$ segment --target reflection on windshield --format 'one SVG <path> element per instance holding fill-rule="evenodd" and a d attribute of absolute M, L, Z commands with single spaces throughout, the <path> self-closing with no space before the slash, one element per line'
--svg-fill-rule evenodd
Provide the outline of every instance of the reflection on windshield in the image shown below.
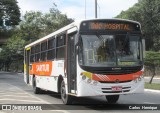
<path fill-rule="evenodd" d="M 107 66 L 115 66 L 119 65 L 123 66 L 130 65 L 138 65 L 140 62 L 141 58 L 140 54 L 141 54 L 140 50 L 141 50 L 140 42 L 140 38 L 137 36 L 118 35 L 114 36 L 115 35 L 81 35 L 82 41 L 79 54 L 80 58 L 80 63 L 81 65 L 90 66 L 102 67 Z"/>

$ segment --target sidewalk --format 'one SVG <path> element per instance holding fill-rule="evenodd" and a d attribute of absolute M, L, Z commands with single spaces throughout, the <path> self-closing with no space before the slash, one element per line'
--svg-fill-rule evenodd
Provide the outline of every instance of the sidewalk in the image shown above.
<path fill-rule="evenodd" d="M 155 79 L 160 80 L 160 77 L 156 77 L 152 78 Z M 146 79 L 151 79 L 151 77 L 143 77 Z"/>

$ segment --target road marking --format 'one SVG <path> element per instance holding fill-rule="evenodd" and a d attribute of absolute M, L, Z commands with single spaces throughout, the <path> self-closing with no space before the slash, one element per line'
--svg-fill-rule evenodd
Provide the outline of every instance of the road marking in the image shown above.
<path fill-rule="evenodd" d="M 1 95 L 0 98 L 7 97 L 13 97 L 13 95 Z M 14 95 L 14 97 L 31 97 L 29 96 L 25 95 L 27 96 L 23 96 L 19 95 L 19 96 Z"/>
<path fill-rule="evenodd" d="M 160 94 L 160 90 L 154 90 L 150 89 L 146 89 L 143 91 L 149 92 L 156 93 Z"/>
<path fill-rule="evenodd" d="M 37 101 L 37 102 L 42 102 L 44 104 L 45 103 L 45 104 L 53 104 L 37 97 L 25 91 L 24 91 L 16 86 L 12 85 L 11 84 L 5 83 L 8 84 L 9 86 L 15 87 L 16 89 L 19 89 L 20 91 L 23 91 L 25 94 L 29 95 L 30 97 L 34 98 L 40 101 Z M 64 113 L 70 113 L 67 111 L 66 110 L 49 110 L 49 111 L 60 111 Z M 54 106 L 55 109 L 62 109 L 60 107 L 57 106 Z M 13 101 L 21 101 L 21 100 L 17 100 L 17 99 L 9 99 L 9 100 L 13 100 Z M 24 100 L 30 102 L 30 100 Z M 3 100 L 3 99 L 0 99 L 0 100 Z M 36 101 L 33 101 L 33 102 L 36 102 Z M 32 100 L 31 101 L 32 101 Z"/>
<path fill-rule="evenodd" d="M 35 102 L 42 103 L 43 105 L 43 103 L 39 101 L 27 100 L 29 99 L 25 100 L 21 100 L 8 98 L 2 98 L 4 99 L 0 99 L 0 101 L 16 101 L 29 102 Z"/>
<path fill-rule="evenodd" d="M 146 104 L 155 104 L 157 103 L 145 102 L 143 103 Z"/>
<path fill-rule="evenodd" d="M 2 94 L 7 95 L 5 94 L 7 93 L 5 92 L 15 94 L 18 95 L 22 95 L 26 93 L 19 93 L 13 92 L 15 93 L 11 92 L 7 92 L 8 91 L 4 92 L 1 93 L 0 91 L 0 94 L 4 95 Z"/>

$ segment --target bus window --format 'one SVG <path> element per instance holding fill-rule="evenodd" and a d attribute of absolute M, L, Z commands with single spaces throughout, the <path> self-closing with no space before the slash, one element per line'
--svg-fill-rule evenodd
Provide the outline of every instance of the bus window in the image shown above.
<path fill-rule="evenodd" d="M 37 44 L 35 47 L 35 62 L 41 61 L 40 60 L 40 44 Z"/>
<path fill-rule="evenodd" d="M 40 51 L 40 44 L 39 44 L 35 46 L 35 53 L 39 53 Z"/>
<path fill-rule="evenodd" d="M 35 54 L 35 62 L 41 61 L 40 60 L 40 53 L 36 53 L 38 54 Z"/>
<path fill-rule="evenodd" d="M 55 47 L 55 38 L 52 38 L 48 40 L 48 49 L 56 48 Z"/>
<path fill-rule="evenodd" d="M 59 59 L 64 59 L 65 57 L 65 47 L 63 46 L 64 47 L 57 48 L 57 54 L 56 58 Z"/>
<path fill-rule="evenodd" d="M 30 61 L 31 63 L 35 61 L 35 54 L 34 56 L 35 52 L 35 47 L 34 46 L 32 47 L 31 48 Z"/>
<path fill-rule="evenodd" d="M 35 52 L 35 47 L 33 47 L 35 46 L 31 47 L 31 54 L 34 54 Z"/>
<path fill-rule="evenodd" d="M 43 51 L 47 50 L 47 42 L 43 42 L 41 45 L 41 51 Z"/>
<path fill-rule="evenodd" d="M 48 51 L 47 54 L 47 60 L 53 60 L 55 57 L 55 49 L 52 49 Z"/>
<path fill-rule="evenodd" d="M 57 43 L 56 54 L 56 58 L 59 59 L 64 59 L 65 57 L 65 46 L 66 42 L 65 44 L 66 39 L 66 35 L 64 34 L 63 34 L 57 37 Z"/>
<path fill-rule="evenodd" d="M 65 44 L 66 39 L 66 35 L 64 34 L 57 37 L 57 47 L 64 46 Z"/>
<path fill-rule="evenodd" d="M 35 59 L 33 58 L 35 58 L 34 54 L 30 56 L 30 61 L 31 63 L 35 61 Z"/>
<path fill-rule="evenodd" d="M 47 41 L 46 41 L 42 43 L 41 46 L 41 61 L 45 61 L 47 58 L 46 59 L 47 55 L 46 57 L 47 51 L 46 53 L 47 47 Z"/>

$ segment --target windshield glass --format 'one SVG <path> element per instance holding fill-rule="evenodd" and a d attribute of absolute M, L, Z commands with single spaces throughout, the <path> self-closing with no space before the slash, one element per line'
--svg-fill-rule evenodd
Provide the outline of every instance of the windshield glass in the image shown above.
<path fill-rule="evenodd" d="M 129 66 L 135 65 L 139 65 L 142 60 L 141 52 L 141 48 L 140 37 L 138 36 L 120 35 L 81 35 L 81 45 L 79 53 L 79 62 L 80 64 L 85 66 L 100 67 L 122 66 L 126 66 L 131 65 Z"/>

